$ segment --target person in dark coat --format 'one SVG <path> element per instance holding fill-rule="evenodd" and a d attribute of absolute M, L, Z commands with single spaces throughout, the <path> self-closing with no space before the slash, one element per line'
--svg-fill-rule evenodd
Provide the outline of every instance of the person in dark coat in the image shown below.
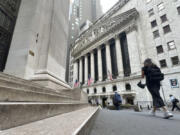
<path fill-rule="evenodd" d="M 173 112 L 176 107 L 178 111 L 179 110 L 180 112 L 180 107 L 176 104 L 180 101 L 172 95 L 168 95 L 170 96 L 170 102 L 171 100 L 173 106 L 172 109 Z"/>
<path fill-rule="evenodd" d="M 120 105 L 122 102 L 121 97 L 116 91 L 113 97 L 113 103 L 116 109 L 116 110 L 120 110 Z"/>
<path fill-rule="evenodd" d="M 173 116 L 167 109 L 165 105 L 163 100 L 160 95 L 160 85 L 161 87 L 160 81 L 153 81 L 150 77 L 152 73 L 152 69 L 156 69 L 160 71 L 160 68 L 153 63 L 151 59 L 146 59 L 144 62 L 144 67 L 142 69 L 142 78 L 146 77 L 146 85 L 152 97 L 153 101 L 153 109 L 151 113 L 154 117 L 155 115 L 156 109 L 158 108 L 162 108 L 164 112 L 164 117 L 167 118 L 173 117 Z"/>

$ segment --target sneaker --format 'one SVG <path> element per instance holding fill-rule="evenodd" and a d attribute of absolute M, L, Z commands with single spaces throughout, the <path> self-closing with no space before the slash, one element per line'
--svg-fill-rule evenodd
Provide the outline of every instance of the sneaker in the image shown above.
<path fill-rule="evenodd" d="M 152 116 L 156 116 L 156 111 L 155 113 L 152 109 L 152 111 L 150 111 L 150 115 Z"/>
<path fill-rule="evenodd" d="M 164 114 L 164 118 L 167 119 L 174 116 L 173 115 L 173 114 L 169 112 L 165 112 Z"/>

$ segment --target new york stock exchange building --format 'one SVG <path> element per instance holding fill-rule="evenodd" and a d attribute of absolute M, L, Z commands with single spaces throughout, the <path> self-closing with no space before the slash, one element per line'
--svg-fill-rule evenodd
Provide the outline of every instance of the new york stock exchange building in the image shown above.
<path fill-rule="evenodd" d="M 141 89 L 136 85 L 141 79 L 141 69 L 146 58 L 151 58 L 161 69 L 164 74 L 165 72 L 165 78 L 162 83 L 161 94 L 164 100 L 168 103 L 169 94 L 173 94 L 178 98 L 180 98 L 180 90 L 179 86 L 180 76 L 180 65 L 179 61 L 180 53 L 180 40 L 179 36 L 180 30 L 179 24 L 180 20 L 180 1 L 176 0 L 125 0 L 121 0 L 105 14 L 86 30 L 79 37 L 71 47 L 71 53 L 70 78 L 72 87 L 76 81 L 80 82 L 82 89 L 87 92 L 90 98 L 96 100 L 103 104 L 104 97 L 108 98 L 108 102 L 112 105 L 112 96 L 116 90 L 121 96 L 123 100 L 123 104 L 138 104 L 144 107 L 152 104 L 151 103 L 152 99 L 147 89 Z M 89 79 L 92 79 L 92 84 L 88 83 Z"/>

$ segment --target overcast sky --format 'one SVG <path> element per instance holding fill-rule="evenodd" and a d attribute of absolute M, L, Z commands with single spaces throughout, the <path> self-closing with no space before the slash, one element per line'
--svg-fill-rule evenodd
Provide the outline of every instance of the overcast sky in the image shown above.
<path fill-rule="evenodd" d="M 101 4 L 103 9 L 103 13 L 107 12 L 114 4 L 118 2 L 118 0 L 101 0 Z M 73 2 L 75 0 L 70 0 L 70 2 Z"/>
<path fill-rule="evenodd" d="M 103 13 L 107 12 L 114 4 L 118 2 L 118 0 L 101 0 L 101 4 L 103 9 Z"/>

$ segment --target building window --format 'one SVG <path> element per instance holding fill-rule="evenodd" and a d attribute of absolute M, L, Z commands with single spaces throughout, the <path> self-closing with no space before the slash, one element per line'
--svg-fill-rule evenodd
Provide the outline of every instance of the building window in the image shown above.
<path fill-rule="evenodd" d="M 125 86 L 126 87 L 126 91 L 130 91 L 131 90 L 131 86 L 128 82 Z"/>
<path fill-rule="evenodd" d="M 156 38 L 160 37 L 159 31 L 157 30 L 153 32 L 153 37 Z"/>
<path fill-rule="evenodd" d="M 151 27 L 153 28 L 157 26 L 157 24 L 156 20 L 155 20 L 151 22 Z"/>
<path fill-rule="evenodd" d="M 105 93 L 106 93 L 106 88 L 104 86 L 102 92 Z"/>
<path fill-rule="evenodd" d="M 154 15 L 154 11 L 155 10 L 151 9 L 147 12 L 149 13 L 149 17 L 153 15 Z"/>
<path fill-rule="evenodd" d="M 171 32 L 171 29 L 169 25 L 167 25 L 163 27 L 164 34 Z"/>
<path fill-rule="evenodd" d="M 117 91 L 117 86 L 113 86 L 113 92 Z"/>
<path fill-rule="evenodd" d="M 89 94 L 89 89 L 87 89 L 87 94 Z"/>
<path fill-rule="evenodd" d="M 158 55 L 159 54 L 160 54 L 164 52 L 163 47 L 164 46 L 160 45 L 156 47 Z"/>
<path fill-rule="evenodd" d="M 163 10 L 165 7 L 164 8 L 164 3 L 163 2 L 161 3 L 157 6 L 159 11 Z"/>
<path fill-rule="evenodd" d="M 180 6 L 178 7 L 177 8 L 178 13 L 180 16 Z"/>
<path fill-rule="evenodd" d="M 173 50 L 176 49 L 175 42 L 173 41 L 171 41 L 167 43 L 168 47 L 169 50 Z"/>
<path fill-rule="evenodd" d="M 161 19 L 161 23 L 163 23 L 167 21 L 168 21 L 166 14 L 160 17 Z"/>
<path fill-rule="evenodd" d="M 171 60 L 173 65 L 179 65 L 179 60 L 178 56 L 174 56 L 176 57 L 172 57 Z"/>
<path fill-rule="evenodd" d="M 165 59 L 159 61 L 160 63 L 161 68 L 163 68 L 167 67 L 167 64 Z"/>
<path fill-rule="evenodd" d="M 95 87 L 94 89 L 94 94 L 98 93 L 97 92 L 97 89 Z"/>

